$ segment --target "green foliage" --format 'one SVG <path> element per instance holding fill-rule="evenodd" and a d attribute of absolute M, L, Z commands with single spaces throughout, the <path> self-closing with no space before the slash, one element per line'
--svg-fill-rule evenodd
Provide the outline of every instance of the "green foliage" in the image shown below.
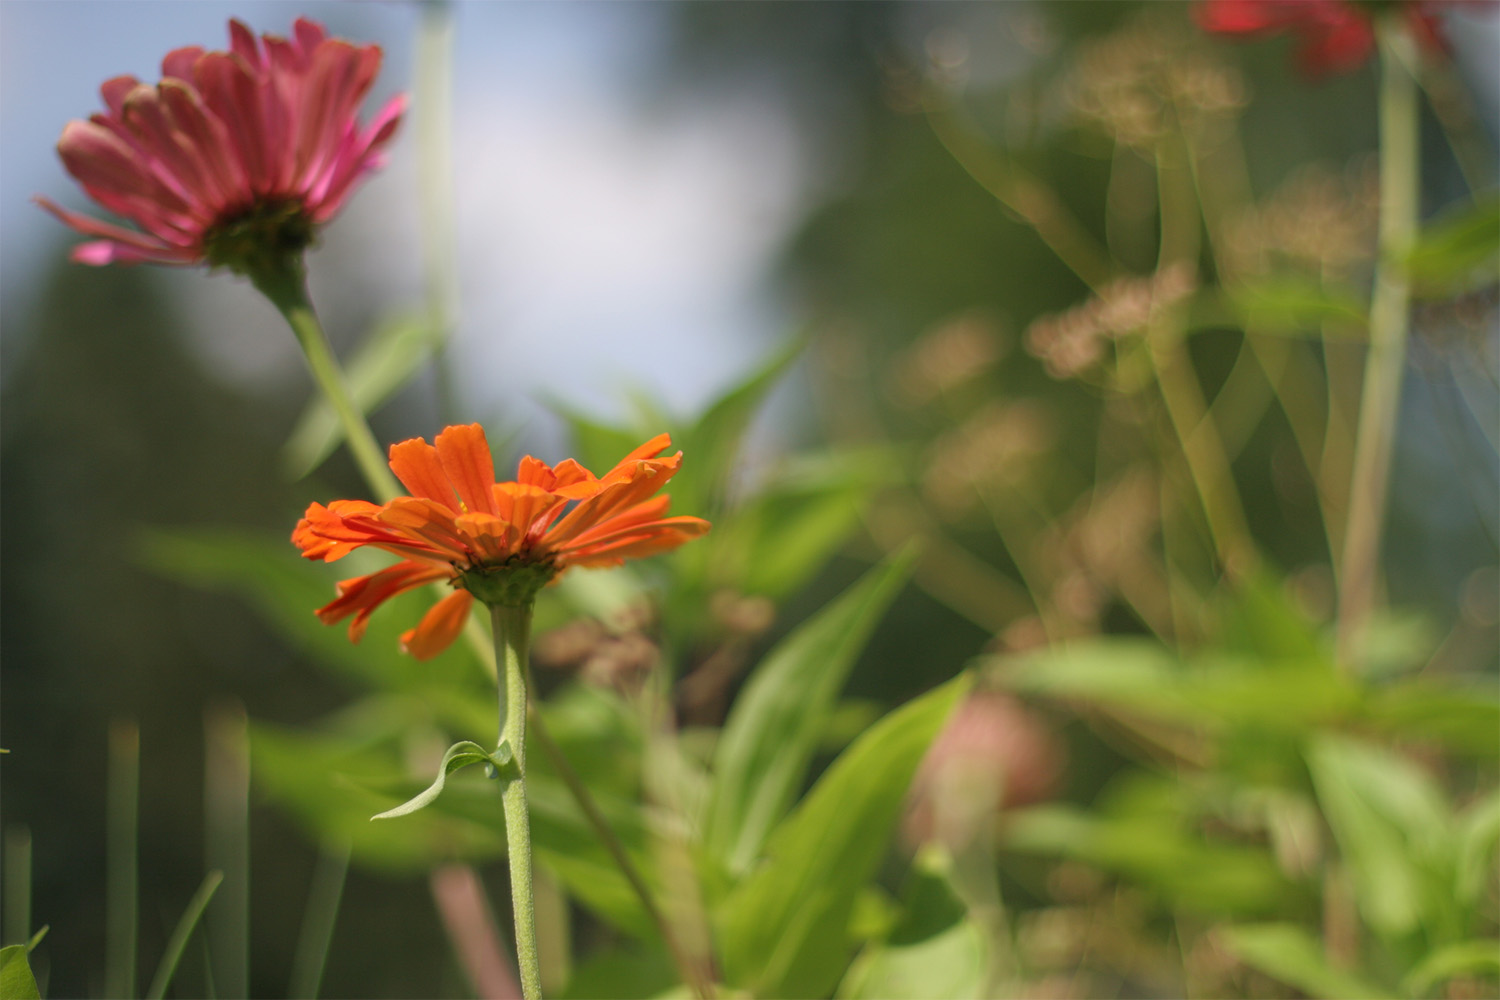
<path fill-rule="evenodd" d="M 766 860 L 720 903 L 715 920 L 726 982 L 762 996 L 818 996 L 830 992 L 847 966 L 851 946 L 845 933 L 859 889 L 875 872 L 910 782 L 923 753 L 969 685 L 969 675 L 963 675 L 885 717 L 840 755 L 792 814 L 775 829 L 766 844 Z"/>
<path fill-rule="evenodd" d="M 1494 282 L 1500 262 L 1500 197 L 1492 193 L 1424 228 L 1405 260 L 1409 275 L 1420 292 L 1428 297 L 1439 298 L 1472 290 Z"/>
<path fill-rule="evenodd" d="M 1224 931 L 1223 939 L 1228 948 L 1247 963 L 1313 997 L 1335 1000 L 1356 997 L 1385 1000 L 1394 996 L 1357 976 L 1329 965 L 1318 942 L 1298 926 L 1289 924 L 1240 925 Z"/>
<path fill-rule="evenodd" d="M 23 943 L 0 948 L 0 1000 L 40 1000 L 40 995 L 36 981 L 31 971 L 28 958 L 29 947 Z"/>
<path fill-rule="evenodd" d="M 764 839 L 797 795 L 846 677 L 876 625 L 910 572 L 910 556 L 880 566 L 772 650 L 740 695 L 718 741 L 714 763 L 715 779 L 705 822 L 705 844 L 733 875 L 743 875 L 757 861 Z"/>

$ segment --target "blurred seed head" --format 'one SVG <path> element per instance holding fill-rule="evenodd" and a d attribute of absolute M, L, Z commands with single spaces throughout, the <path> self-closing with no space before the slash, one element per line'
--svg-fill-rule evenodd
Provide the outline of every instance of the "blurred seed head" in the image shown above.
<path fill-rule="evenodd" d="M 1064 90 L 1074 117 L 1103 131 L 1121 144 L 1149 152 L 1177 126 L 1200 132 L 1216 121 L 1236 115 L 1248 102 L 1248 90 L 1240 72 L 1221 62 L 1177 12 L 1151 8 L 1113 33 L 1093 43 L 1080 46 Z"/>
<path fill-rule="evenodd" d="M 1004 355 L 1006 346 L 998 324 L 985 314 L 975 311 L 959 315 L 929 329 L 896 358 L 890 374 L 891 391 L 895 399 L 905 405 L 920 406 L 960 387 L 992 368 Z"/>
<path fill-rule="evenodd" d="M 905 841 L 913 847 L 936 839 L 956 850 L 987 834 L 996 812 L 1045 800 L 1054 793 L 1066 765 L 1066 750 L 1044 719 L 1010 695 L 991 691 L 974 692 L 959 705 L 919 766 L 904 823 Z"/>
<path fill-rule="evenodd" d="M 1352 266 L 1371 258 L 1375 249 L 1378 208 L 1378 174 L 1374 160 L 1362 157 L 1340 172 L 1322 164 L 1309 164 L 1296 170 L 1260 204 L 1249 208 L 1229 226 L 1227 249 L 1232 267 L 1240 273 L 1265 272 L 1284 262 L 1316 271 L 1345 272 Z"/>
<path fill-rule="evenodd" d="M 1103 360 L 1108 343 L 1143 329 L 1156 311 L 1178 303 L 1197 290 L 1197 276 L 1191 264 L 1178 262 L 1147 276 L 1118 279 L 1083 304 L 1066 311 L 1037 319 L 1027 329 L 1024 341 L 1027 352 L 1038 358 L 1055 379 L 1077 377 Z"/>
<path fill-rule="evenodd" d="M 1024 400 L 1012 402 L 991 401 L 959 426 L 938 439 L 931 448 L 922 479 L 922 492 L 940 513 L 957 518 L 969 512 L 984 489 L 1016 482 L 1028 474 L 1032 459 L 1048 450 L 1056 438 L 1055 425 L 1040 401 Z"/>
<path fill-rule="evenodd" d="M 710 615 L 730 633 L 737 636 L 750 637 L 761 634 L 774 624 L 776 613 L 774 603 L 764 596 L 742 595 L 726 590 L 715 593 L 710 601 Z"/>

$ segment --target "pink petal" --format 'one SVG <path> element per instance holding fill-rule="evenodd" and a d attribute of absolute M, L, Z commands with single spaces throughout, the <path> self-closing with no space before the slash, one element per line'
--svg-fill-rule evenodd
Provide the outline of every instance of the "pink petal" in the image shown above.
<path fill-rule="evenodd" d="M 120 116 L 126 95 L 141 82 L 132 75 L 122 75 L 107 80 L 100 86 L 100 92 L 111 114 L 116 117 Z"/>
<path fill-rule="evenodd" d="M 249 66 L 258 71 L 265 68 L 265 60 L 255 36 L 245 24 L 236 18 L 229 21 L 229 31 L 231 43 L 231 51 L 242 58 Z"/>
<path fill-rule="evenodd" d="M 197 46 L 189 46 L 173 50 L 164 57 L 162 64 L 162 74 L 164 78 L 177 79 L 187 82 L 194 80 L 194 67 L 197 61 L 204 53 L 204 48 Z"/>

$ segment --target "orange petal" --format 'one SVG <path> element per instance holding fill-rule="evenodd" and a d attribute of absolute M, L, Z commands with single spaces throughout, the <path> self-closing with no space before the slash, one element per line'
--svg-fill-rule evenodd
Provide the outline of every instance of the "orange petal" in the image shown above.
<path fill-rule="evenodd" d="M 614 468 L 602 478 L 608 478 L 615 473 L 626 469 L 638 461 L 653 458 L 671 445 L 670 435 L 665 433 L 656 436 L 635 449 L 618 462 Z"/>
<path fill-rule="evenodd" d="M 452 486 L 444 472 L 437 449 L 420 438 L 413 438 L 391 446 L 389 453 L 389 463 L 392 471 L 413 496 L 436 501 L 455 513 L 459 513 L 459 506 Z"/>
<path fill-rule="evenodd" d="M 643 558 L 673 549 L 707 532 L 710 526 L 708 522 L 691 517 L 669 519 L 629 532 L 623 532 L 620 537 L 592 545 L 584 549 L 564 553 L 559 560 L 562 565 L 587 568 L 600 568 L 617 565 L 625 559 Z"/>
<path fill-rule="evenodd" d="M 460 590 L 444 598 L 427 611 L 417 627 L 404 633 L 401 638 L 402 649 L 420 660 L 428 660 L 445 650 L 457 637 L 464 627 L 473 601 L 472 595 L 466 591 Z"/>
<path fill-rule="evenodd" d="M 468 510 L 496 514 L 491 489 L 495 482 L 493 459 L 482 427 L 477 424 L 457 425 L 446 428 L 435 440 L 436 450 L 444 471 Z"/>
<path fill-rule="evenodd" d="M 408 560 L 367 575 L 342 581 L 338 585 L 338 598 L 317 611 L 318 617 L 326 624 L 333 624 L 352 614 L 355 616 L 350 625 L 350 639 L 356 642 L 362 637 L 371 614 L 376 607 L 398 594 L 427 582 L 446 578 L 452 570 L 445 566 Z"/>
<path fill-rule="evenodd" d="M 440 557 L 458 561 L 467 561 L 469 554 L 462 533 L 458 531 L 453 513 L 447 508 L 431 500 L 411 497 L 392 500 L 377 515 L 376 520 L 382 525 L 393 529 L 405 538 L 431 546 Z"/>
<path fill-rule="evenodd" d="M 545 489 L 519 482 L 496 484 L 492 491 L 499 515 L 515 526 L 520 537 L 541 533 L 532 531 L 539 520 L 550 524 L 550 515 L 554 515 L 566 504 L 566 500 Z"/>
<path fill-rule="evenodd" d="M 665 516 L 670 504 L 670 497 L 666 495 L 659 495 L 636 505 L 581 532 L 569 543 L 568 548 L 579 548 L 599 540 L 602 536 L 616 534 L 623 530 L 658 520 Z"/>
<path fill-rule="evenodd" d="M 470 512 L 455 518 L 455 527 L 464 538 L 469 547 L 481 562 L 493 565 L 501 563 L 514 553 L 520 538 L 520 531 L 506 519 L 482 512 Z"/>
<path fill-rule="evenodd" d="M 670 458 L 637 461 L 634 467 L 622 475 L 627 477 L 611 483 L 595 496 L 581 502 L 560 521 L 545 537 L 544 542 L 552 546 L 562 546 L 589 529 L 646 499 L 666 485 L 680 466 L 681 452 Z"/>

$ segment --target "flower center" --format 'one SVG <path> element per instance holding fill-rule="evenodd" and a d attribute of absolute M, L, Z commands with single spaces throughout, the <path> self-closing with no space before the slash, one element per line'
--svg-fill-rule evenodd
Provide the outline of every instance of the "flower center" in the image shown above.
<path fill-rule="evenodd" d="M 540 590 L 556 576 L 557 568 L 552 561 L 536 562 L 513 557 L 500 564 L 472 566 L 459 572 L 455 585 L 464 588 L 484 604 L 491 606 L 523 607 L 531 604 Z"/>
<path fill-rule="evenodd" d="M 317 230 L 300 199 L 257 202 L 241 212 L 218 221 L 203 237 L 204 256 L 213 267 L 225 267 L 239 274 L 251 275 L 277 269 L 289 258 L 299 256 L 314 240 Z"/>

